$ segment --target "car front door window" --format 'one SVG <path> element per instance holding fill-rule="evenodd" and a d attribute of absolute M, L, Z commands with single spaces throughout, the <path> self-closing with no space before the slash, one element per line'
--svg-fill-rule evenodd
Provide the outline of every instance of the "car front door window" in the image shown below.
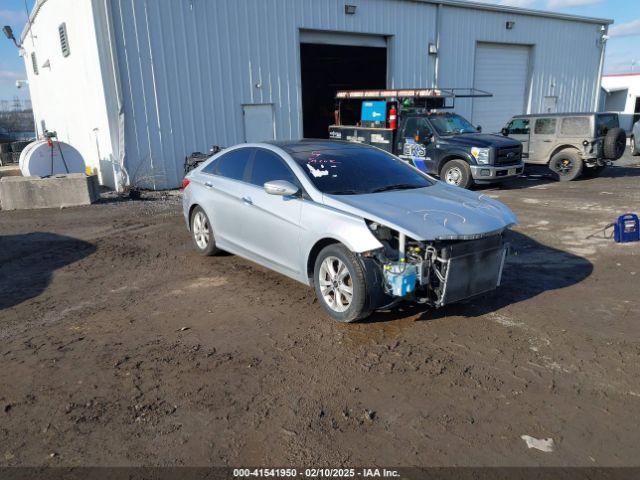
<path fill-rule="evenodd" d="M 300 186 L 297 179 L 291 170 L 278 155 L 270 151 L 258 148 L 254 157 L 249 180 L 251 184 L 261 187 L 267 182 L 277 180 L 285 180 L 297 186 Z"/>

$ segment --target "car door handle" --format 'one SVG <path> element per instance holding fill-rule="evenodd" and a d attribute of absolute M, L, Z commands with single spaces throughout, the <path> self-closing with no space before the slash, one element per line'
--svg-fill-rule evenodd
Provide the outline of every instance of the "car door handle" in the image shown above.
<path fill-rule="evenodd" d="M 213 185 L 212 183 L 207 181 L 207 182 L 204 183 L 205 186 L 210 188 L 214 186 Z"/>
<path fill-rule="evenodd" d="M 553 141 L 549 140 L 543 140 L 544 143 L 550 143 Z"/>
<path fill-rule="evenodd" d="M 249 197 L 242 197 L 243 202 L 247 204 L 252 205 L 253 203 L 252 199 Z"/>

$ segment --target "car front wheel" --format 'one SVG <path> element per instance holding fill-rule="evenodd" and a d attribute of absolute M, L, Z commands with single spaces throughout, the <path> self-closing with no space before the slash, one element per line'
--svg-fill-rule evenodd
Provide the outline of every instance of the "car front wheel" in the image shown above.
<path fill-rule="evenodd" d="M 217 248 L 211 224 L 207 215 L 201 207 L 197 206 L 194 209 L 191 215 L 191 232 L 195 247 L 200 254 L 207 256 L 211 256 L 219 253 L 219 249 Z"/>
<path fill-rule="evenodd" d="M 370 311 L 365 308 L 366 300 L 366 284 L 364 268 L 353 253 L 341 244 L 333 244 L 324 248 L 319 254 L 315 262 L 314 271 L 314 286 L 318 300 L 330 317 L 337 321 L 347 323 L 362 319 L 369 315 Z"/>
<path fill-rule="evenodd" d="M 473 184 L 473 180 L 470 167 L 464 160 L 455 159 L 447 162 L 442 168 L 440 176 L 441 179 L 448 184 L 464 188 L 470 188 Z"/>

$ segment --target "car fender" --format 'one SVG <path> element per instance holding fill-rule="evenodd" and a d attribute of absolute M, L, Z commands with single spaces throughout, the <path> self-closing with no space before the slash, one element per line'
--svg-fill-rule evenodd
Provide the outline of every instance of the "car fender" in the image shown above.
<path fill-rule="evenodd" d="M 370 230 L 363 218 L 337 209 L 329 206 L 306 200 L 303 207 L 302 218 L 304 218 L 304 226 L 302 230 L 301 245 L 302 261 L 301 270 L 306 272 L 310 257 L 314 253 L 314 247 L 320 242 L 330 242 L 334 241 L 343 244 L 346 248 L 355 253 L 361 253 L 382 248 L 383 246 Z"/>
<path fill-rule="evenodd" d="M 466 150 L 455 148 L 457 149 L 448 150 L 445 152 L 441 152 L 441 156 L 437 164 L 437 172 L 439 173 L 444 165 L 449 161 L 455 159 L 460 159 L 471 165 L 476 165 L 475 159 L 471 156 L 469 152 L 465 151 Z"/>

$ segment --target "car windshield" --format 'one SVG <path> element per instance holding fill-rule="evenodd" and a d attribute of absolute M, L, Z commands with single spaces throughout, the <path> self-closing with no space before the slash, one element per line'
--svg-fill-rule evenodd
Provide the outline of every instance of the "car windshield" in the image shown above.
<path fill-rule="evenodd" d="M 313 151 L 299 152 L 291 155 L 302 168 L 315 187 L 323 193 L 337 195 L 350 195 L 375 193 L 394 190 L 400 190 L 430 187 L 434 182 L 396 157 L 384 152 L 372 148 L 360 147 L 350 147 Z"/>
<path fill-rule="evenodd" d="M 445 114 L 441 115 L 437 114 L 429 117 L 429 120 L 437 131 L 439 135 L 451 135 L 465 133 L 474 133 L 478 131 L 473 125 L 464 118 L 456 114 Z"/>

